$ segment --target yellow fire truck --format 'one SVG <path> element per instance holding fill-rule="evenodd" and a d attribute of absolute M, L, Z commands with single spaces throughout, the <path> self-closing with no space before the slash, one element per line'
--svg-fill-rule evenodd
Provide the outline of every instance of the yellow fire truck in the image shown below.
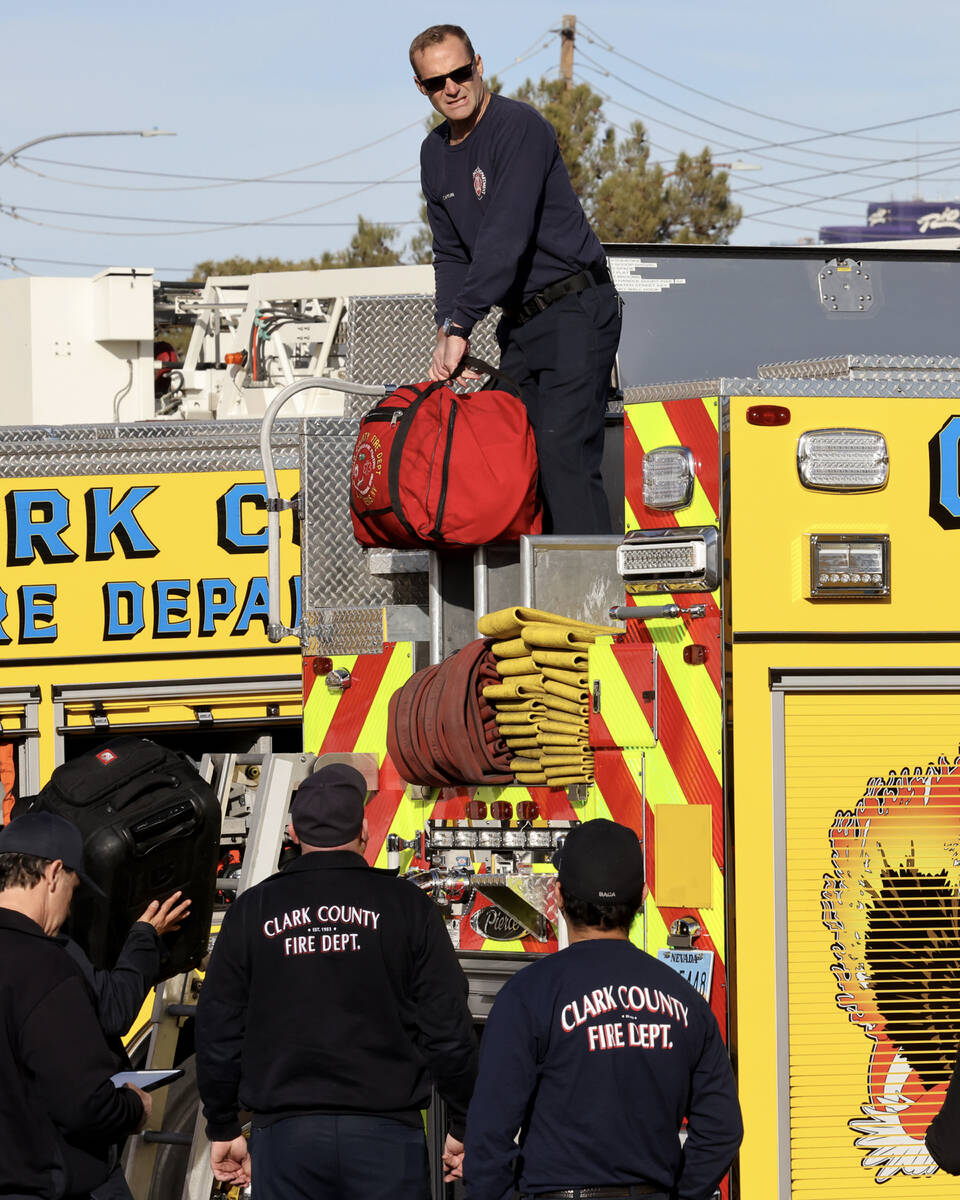
<path fill-rule="evenodd" d="M 951 1189 L 926 1152 L 922 1134 L 941 1101 L 960 1035 L 956 899 L 960 878 L 956 792 L 960 661 L 950 608 L 919 593 L 937 572 L 952 581 L 951 539 L 960 525 L 960 370 L 951 318 L 960 289 L 960 257 L 871 251 L 869 259 L 816 248 L 793 252 L 694 247 L 610 247 L 610 266 L 626 303 L 619 399 L 609 412 L 607 481 L 623 530 L 605 538 L 541 537 L 458 555 L 359 549 L 351 535 L 347 500 L 351 455 L 366 397 L 347 394 L 341 411 L 274 425 L 276 399 L 265 421 L 266 473 L 214 481 L 196 505 L 190 538 L 235 483 L 250 488 L 235 523 L 218 519 L 217 535 L 256 539 L 256 567 L 231 595 L 221 584 L 232 575 L 198 547 L 193 573 L 179 566 L 134 576 L 127 551 L 158 545 L 141 471 L 105 469 L 130 479 L 86 480 L 67 496 L 89 524 L 79 541 L 56 496 L 18 502 L 32 528 L 7 543 L 29 560 L 0 624 L 12 643 L 60 624 L 43 555 L 87 552 L 95 574 L 108 543 L 121 570 L 95 575 L 87 594 L 93 645 L 138 626 L 171 646 L 167 627 L 185 620 L 228 660 L 251 578 L 256 578 L 258 661 L 267 663 L 262 628 L 303 662 L 301 772 L 328 755 L 354 762 L 368 777 L 372 859 L 412 875 L 439 902 L 471 983 L 471 1006 L 481 1022 L 504 977 L 559 945 L 545 881 L 552 849 L 573 822 L 607 814 L 636 828 L 644 844 L 648 892 L 633 938 L 685 974 L 717 1013 L 737 1070 L 747 1135 L 728 1190 L 750 1200 Z M 475 639 L 486 615 L 518 606 L 613 628 L 590 644 L 583 688 L 592 773 L 572 785 L 436 789 L 407 784 L 386 752 L 388 700 L 414 671 Z M 398 383 L 424 359 L 430 324 L 428 300 L 368 297 L 352 306 L 374 328 L 408 331 L 404 359 L 381 337 L 353 380 Z M 294 770 L 272 798 L 270 835 L 256 809 L 238 821 L 247 834 L 244 884 L 273 869 Z M 123 699 L 87 693 L 50 696 L 55 730 L 121 719 Z M 208 1198 L 201 1137 L 189 1154 L 168 1143 L 163 1164 L 189 1157 L 183 1196 Z M 295 531 L 302 549 L 299 591 L 292 584 Z M 252 699 L 254 721 L 268 716 L 266 688 Z M 70 687 L 89 683 L 89 664 L 78 663 Z M 191 704 L 193 728 L 217 728 Z M 298 492 L 297 526 L 284 504 Z"/>
<path fill-rule="evenodd" d="M 644 841 L 648 892 L 634 938 L 686 974 L 708 999 L 726 1032 L 738 1075 L 747 1135 L 730 1187 L 745 1198 L 830 1195 L 953 1189 L 926 1152 L 922 1135 L 943 1098 L 960 1037 L 956 898 L 960 875 L 956 794 L 960 661 L 949 607 L 918 598 L 918 586 L 937 572 L 952 580 L 950 540 L 959 527 L 960 368 L 942 301 L 956 289 L 957 260 L 879 253 L 865 259 L 751 253 L 762 272 L 784 262 L 802 282 L 791 299 L 763 279 L 748 292 L 740 320 L 753 323 L 753 367 L 698 383 L 632 386 L 625 360 L 657 349 L 658 325 L 677 321 L 676 305 L 651 318 L 647 298 L 664 301 L 698 279 L 709 288 L 716 336 L 726 337 L 733 318 L 718 305 L 717 265 L 731 271 L 731 295 L 744 259 L 695 246 L 668 259 L 659 248 L 613 248 L 610 263 L 627 301 L 626 350 L 621 355 L 624 531 L 609 538 L 530 537 L 516 549 L 489 547 L 463 559 L 385 551 L 369 556 L 395 580 L 420 573 L 422 591 L 400 604 L 376 599 L 346 525 L 346 482 L 360 404 L 335 428 L 307 430 L 304 440 L 304 749 L 319 756 L 355 754 L 378 771 L 369 810 L 377 862 L 397 864 L 431 889 L 448 919 L 481 1018 L 504 975 L 556 946 L 542 887 L 543 846 L 555 844 L 572 821 L 608 815 L 634 826 Z M 415 668 L 444 657 L 484 630 L 484 615 L 517 604 L 623 630 L 591 645 L 587 683 L 592 779 L 565 787 L 421 788 L 407 786 L 385 752 L 388 699 Z M 826 355 L 763 365 L 763 344 Z M 899 336 L 927 353 L 907 357 L 876 350 Z M 322 497 L 336 499 L 320 530 L 309 523 Z M 781 332 L 794 300 L 800 312 L 792 337 Z"/>

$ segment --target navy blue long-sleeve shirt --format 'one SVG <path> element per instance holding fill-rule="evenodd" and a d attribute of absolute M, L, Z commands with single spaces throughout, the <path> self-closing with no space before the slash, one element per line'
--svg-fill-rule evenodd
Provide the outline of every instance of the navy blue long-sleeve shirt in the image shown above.
<path fill-rule="evenodd" d="M 421 1127 L 420 1110 L 429 1103 L 431 1077 L 448 1105 L 452 1133 L 459 1138 L 476 1070 L 476 1045 L 467 1003 L 467 984 L 435 903 L 414 885 L 390 872 L 370 868 L 358 853 L 338 850 L 306 853 L 269 878 L 242 893 L 226 914 L 200 994 L 196 1023 L 198 1085 L 211 1140 L 229 1140 L 240 1134 L 239 1109 L 252 1110 L 256 1126 L 284 1117 L 315 1112 L 381 1114 Z"/>
<path fill-rule="evenodd" d="M 492 1008 L 481 1043 L 479 1076 L 468 1113 L 464 1175 L 468 1200 L 507 1200 L 516 1185 L 522 1193 L 633 1182 L 650 1183 L 685 1200 L 706 1200 L 728 1168 L 742 1139 L 742 1123 L 733 1075 L 715 1018 L 703 998 L 674 971 L 624 940 L 597 939 L 579 942 L 522 970 L 505 985 Z M 684 1117 L 688 1123 L 684 1145 L 679 1134 Z M 520 1131 L 519 1151 L 513 1138 Z"/>
<path fill-rule="evenodd" d="M 144 1112 L 138 1095 L 130 1089 L 114 1087 L 110 1077 L 120 1065 L 106 1043 L 88 987 L 79 968 L 54 938 L 48 937 L 40 926 L 16 910 L 0 908 L 0 1196 L 51 1198 L 87 1194 L 108 1178 L 113 1145 L 136 1127 Z"/>
<path fill-rule="evenodd" d="M 109 970 L 95 968 L 79 945 L 67 936 L 57 938 L 82 972 L 95 999 L 100 1025 L 108 1040 L 118 1039 L 131 1028 L 151 987 L 156 983 L 165 951 L 156 929 L 147 922 L 138 921 L 133 924 L 113 968 Z"/>
<path fill-rule="evenodd" d="M 421 179 L 433 240 L 437 317 L 438 325 L 447 317 L 468 330 L 494 306 L 516 307 L 549 284 L 605 261 L 602 246 L 590 227 L 561 158 L 554 129 L 532 106 L 493 93 L 484 114 L 463 142 L 450 146 L 448 122 L 440 123 L 424 140 L 421 150 Z"/>

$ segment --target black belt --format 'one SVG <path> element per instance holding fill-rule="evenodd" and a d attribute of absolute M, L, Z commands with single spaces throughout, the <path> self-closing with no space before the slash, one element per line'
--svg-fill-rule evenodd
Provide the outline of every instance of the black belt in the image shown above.
<path fill-rule="evenodd" d="M 530 1200 L 603 1200 L 603 1198 L 617 1198 L 625 1196 L 635 1197 L 668 1194 L 668 1189 L 649 1184 L 631 1183 L 619 1185 L 593 1186 L 564 1189 L 534 1194 Z"/>
<path fill-rule="evenodd" d="M 557 300 L 568 294 L 582 291 L 592 287 L 613 282 L 605 264 L 596 264 L 584 270 L 549 285 L 537 293 L 517 309 L 505 310 L 505 315 L 518 327 L 545 310 Z"/>

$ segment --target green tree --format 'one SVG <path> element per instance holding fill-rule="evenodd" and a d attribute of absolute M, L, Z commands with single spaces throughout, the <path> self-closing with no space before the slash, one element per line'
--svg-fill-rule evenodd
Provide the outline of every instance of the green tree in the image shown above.
<path fill-rule="evenodd" d="M 190 277 L 190 281 L 202 281 L 211 276 L 219 276 L 244 275 L 279 271 L 308 270 L 320 269 L 322 264 L 319 260 L 311 258 L 298 261 L 284 260 L 277 258 L 265 258 L 249 259 L 236 256 L 223 260 L 205 260 L 196 264 Z"/>
<path fill-rule="evenodd" d="M 324 251 L 320 258 L 309 258 L 297 261 L 268 258 L 249 259 L 234 257 L 224 260 L 207 260 L 195 265 L 191 276 L 191 280 L 201 280 L 214 275 L 243 275 L 267 272 L 394 265 L 402 262 L 401 253 L 393 244 L 399 231 L 393 226 L 368 221 L 359 214 L 356 230 L 345 248 L 334 252 Z"/>
<path fill-rule="evenodd" d="M 419 214 L 421 225 L 417 231 L 411 238 L 407 250 L 411 262 L 419 264 L 429 264 L 433 262 L 432 241 L 432 234 L 429 228 L 426 203 L 422 201 L 420 207 Z"/>
<path fill-rule="evenodd" d="M 695 158 L 681 151 L 672 170 L 665 172 L 660 164 L 649 162 L 649 145 L 642 122 L 633 122 L 630 136 L 618 145 L 617 166 L 603 178 L 592 197 L 591 214 L 597 234 L 604 242 L 676 242 L 725 243 L 741 218 L 741 209 L 731 201 L 727 172 L 715 168 L 708 147 Z"/>
<path fill-rule="evenodd" d="M 321 260 L 323 267 L 367 267 L 395 265 L 401 263 L 401 254 L 392 244 L 399 232 L 395 226 L 369 222 L 360 214 L 357 229 L 346 248 L 332 254 L 325 252 Z"/>

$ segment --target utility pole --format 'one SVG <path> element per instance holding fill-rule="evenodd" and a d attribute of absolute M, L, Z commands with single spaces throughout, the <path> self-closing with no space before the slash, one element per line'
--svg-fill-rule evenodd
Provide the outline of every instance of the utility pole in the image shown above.
<path fill-rule="evenodd" d="M 569 89 L 573 82 L 573 75 L 576 19 L 576 15 L 563 15 L 560 31 L 561 42 L 560 73 L 563 80 L 565 89 Z"/>

